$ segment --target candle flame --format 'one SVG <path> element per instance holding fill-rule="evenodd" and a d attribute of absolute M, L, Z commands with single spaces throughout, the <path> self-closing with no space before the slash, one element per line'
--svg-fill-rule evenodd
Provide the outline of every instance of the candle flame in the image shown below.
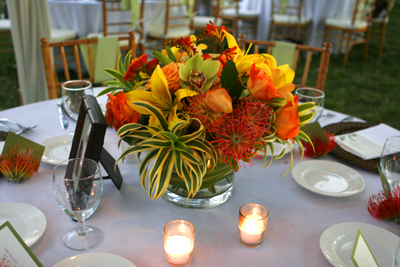
<path fill-rule="evenodd" d="M 210 168 L 211 166 L 211 160 L 207 160 L 207 165 L 206 163 L 207 168 Z"/>
<path fill-rule="evenodd" d="M 180 231 L 183 232 L 185 231 L 185 226 L 186 225 L 182 224 L 180 226 Z"/>
<path fill-rule="evenodd" d="M 255 215 L 259 214 L 258 208 L 257 207 L 253 209 L 253 215 Z"/>

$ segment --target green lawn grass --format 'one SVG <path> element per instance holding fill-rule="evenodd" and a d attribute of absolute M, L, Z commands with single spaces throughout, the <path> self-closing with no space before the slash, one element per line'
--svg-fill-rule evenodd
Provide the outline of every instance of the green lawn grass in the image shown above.
<path fill-rule="evenodd" d="M 351 52 L 346 69 L 342 67 L 343 59 L 343 55 L 331 55 L 330 62 L 325 88 L 326 96 L 325 107 L 329 109 L 344 113 L 375 123 L 383 122 L 400 130 L 400 112 L 396 110 L 400 103 L 400 79 L 398 78 L 400 71 L 400 37 L 400 1 L 396 0 L 396 3 L 390 15 L 390 20 L 387 30 L 384 49 L 382 58 L 378 58 L 379 35 L 372 35 L 369 44 L 369 54 L 367 63 L 363 61 L 364 45 L 356 45 Z M 0 54 L 0 110 L 10 108 L 18 105 L 17 84 L 17 78 L 13 54 Z M 308 75 L 310 80 L 316 79 L 316 70 Z M 313 59 L 314 68 L 318 69 L 318 60 Z"/>

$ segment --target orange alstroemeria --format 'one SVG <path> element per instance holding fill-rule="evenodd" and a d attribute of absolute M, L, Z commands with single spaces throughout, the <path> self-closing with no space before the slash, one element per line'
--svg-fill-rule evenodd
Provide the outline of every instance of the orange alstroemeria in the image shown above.
<path fill-rule="evenodd" d="M 233 108 L 232 107 L 232 100 L 228 93 L 225 89 L 217 89 L 212 91 L 211 91 L 206 94 L 205 100 L 208 107 L 215 112 L 223 112 L 229 114 L 227 113 L 232 113 Z"/>
<path fill-rule="evenodd" d="M 248 81 L 247 83 L 248 89 L 253 96 L 259 99 L 265 100 L 269 100 L 275 98 L 280 97 L 277 90 L 274 85 L 271 78 L 266 74 L 265 73 L 264 69 L 258 68 L 260 69 L 256 69 L 256 64 L 254 63 L 251 68 L 250 72 L 250 76 Z"/>
<path fill-rule="evenodd" d="M 140 57 L 135 59 L 129 66 L 124 76 L 124 82 L 133 80 L 140 72 L 142 70 L 143 66 L 147 64 L 147 60 L 148 56 L 146 54 L 141 56 Z"/>
<path fill-rule="evenodd" d="M 293 102 L 288 102 L 281 110 L 276 119 L 275 123 L 276 133 L 277 137 L 283 140 L 291 139 L 293 143 L 295 138 L 300 132 L 300 118 L 298 112 L 298 98 L 296 95 Z"/>

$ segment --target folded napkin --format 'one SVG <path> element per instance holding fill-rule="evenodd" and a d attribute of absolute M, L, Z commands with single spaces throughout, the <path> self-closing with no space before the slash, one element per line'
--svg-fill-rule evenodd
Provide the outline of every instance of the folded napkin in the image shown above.
<path fill-rule="evenodd" d="M 379 125 L 368 128 L 351 133 L 340 135 L 335 136 L 335 140 L 338 145 L 344 150 L 357 156 L 364 160 L 368 160 L 380 157 L 383 147 L 387 138 L 391 136 L 400 136 L 400 131 L 389 126 L 385 124 L 379 124 Z"/>

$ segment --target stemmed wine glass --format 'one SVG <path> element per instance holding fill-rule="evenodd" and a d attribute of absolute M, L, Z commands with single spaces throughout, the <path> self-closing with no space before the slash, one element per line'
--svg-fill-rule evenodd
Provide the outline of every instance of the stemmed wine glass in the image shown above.
<path fill-rule="evenodd" d="M 323 113 L 324 105 L 325 93 L 322 91 L 318 89 L 305 87 L 300 88 L 296 89 L 295 94 L 298 96 L 299 100 L 299 104 L 309 102 L 314 102 L 315 106 L 313 110 L 314 115 L 312 119 L 311 119 L 309 123 L 316 122 L 322 114 Z"/>
<path fill-rule="evenodd" d="M 103 232 L 99 229 L 95 227 L 85 225 L 85 219 L 88 213 L 93 213 L 100 201 L 102 195 L 103 187 L 99 164 L 93 160 L 85 158 L 76 158 L 62 162 L 55 167 L 53 173 L 53 191 L 56 199 L 60 207 L 66 214 L 72 218 L 77 218 L 78 222 L 78 226 L 67 232 L 64 236 L 64 244 L 71 249 L 80 250 L 90 249 L 100 243 L 103 239 Z"/>
<path fill-rule="evenodd" d="M 400 136 L 391 136 L 386 139 L 382 152 L 380 159 L 380 164 L 381 170 L 384 175 L 388 181 L 392 189 L 395 186 L 400 186 Z"/>

